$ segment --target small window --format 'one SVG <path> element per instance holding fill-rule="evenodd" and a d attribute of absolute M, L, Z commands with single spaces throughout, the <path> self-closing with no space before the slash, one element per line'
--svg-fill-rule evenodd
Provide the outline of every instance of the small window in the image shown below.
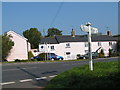
<path fill-rule="evenodd" d="M 66 52 L 66 55 L 70 55 L 70 52 Z"/>
<path fill-rule="evenodd" d="M 41 46 L 41 50 L 42 49 L 45 47 Z"/>
<path fill-rule="evenodd" d="M 112 42 L 109 42 L 109 46 L 112 46 Z"/>
<path fill-rule="evenodd" d="M 88 42 L 85 42 L 85 47 L 88 47 Z"/>
<path fill-rule="evenodd" d="M 54 50 L 54 46 L 51 46 L 51 49 Z"/>
<path fill-rule="evenodd" d="M 66 46 L 66 48 L 70 48 L 70 43 L 67 43 Z"/>
<path fill-rule="evenodd" d="M 98 46 L 101 46 L 101 42 L 98 42 Z"/>

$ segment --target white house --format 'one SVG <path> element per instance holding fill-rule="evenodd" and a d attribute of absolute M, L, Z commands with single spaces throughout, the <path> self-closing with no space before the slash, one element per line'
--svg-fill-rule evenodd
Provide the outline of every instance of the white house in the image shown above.
<path fill-rule="evenodd" d="M 9 31 L 8 33 L 7 31 L 7 35 L 9 35 L 11 40 L 14 42 L 14 45 L 11 50 L 10 53 L 6 59 L 8 61 L 14 61 L 16 59 L 24 60 L 28 59 L 28 51 L 32 50 L 31 49 L 30 43 L 28 42 L 26 38 L 18 34 L 13 31 Z"/>
<path fill-rule="evenodd" d="M 39 52 L 42 53 L 54 53 L 56 54 L 64 57 L 64 60 L 76 59 L 77 58 L 77 54 L 83 55 L 87 53 L 88 51 L 88 40 L 87 35 L 75 35 L 73 31 L 72 35 L 66 35 L 58 36 L 43 38 L 45 37 L 41 38 L 41 41 L 39 45 Z M 111 36 L 109 31 L 108 34 L 109 35 L 92 35 L 92 52 L 94 52 L 100 48 L 104 50 L 105 56 L 108 56 L 109 54 L 109 49 L 114 49 L 112 50 L 116 51 L 116 43 L 117 39 Z"/>

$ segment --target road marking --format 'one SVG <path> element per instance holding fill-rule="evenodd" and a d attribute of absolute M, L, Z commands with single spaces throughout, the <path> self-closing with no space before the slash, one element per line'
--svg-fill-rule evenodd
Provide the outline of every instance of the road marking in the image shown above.
<path fill-rule="evenodd" d="M 13 84 L 16 82 L 12 81 L 14 82 L 10 82 L 0 83 L 0 85 L 4 85 Z M 19 80 L 19 82 L 26 82 L 34 80 L 32 79 L 26 79 L 22 80 Z M 46 79 L 47 77 L 39 77 L 41 78 L 36 78 L 36 80 Z M 51 75 L 53 76 L 47 76 L 49 77 L 52 78 L 58 75 Z"/>
<path fill-rule="evenodd" d="M 3 85 L 12 84 L 16 82 L 7 82 L 5 83 L 0 83 L 0 85 Z"/>
<path fill-rule="evenodd" d="M 48 76 L 50 77 L 53 78 L 51 77 L 56 77 L 58 75 L 54 75 L 52 76 Z"/>
<path fill-rule="evenodd" d="M 20 82 L 23 82 L 32 81 L 32 79 L 27 79 L 23 80 L 20 80 Z"/>
<path fill-rule="evenodd" d="M 36 78 L 36 80 L 45 79 L 48 77 L 39 77 L 41 78 Z"/>

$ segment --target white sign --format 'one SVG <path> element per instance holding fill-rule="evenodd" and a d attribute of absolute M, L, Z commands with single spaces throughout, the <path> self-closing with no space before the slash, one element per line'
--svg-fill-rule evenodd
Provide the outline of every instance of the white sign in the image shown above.
<path fill-rule="evenodd" d="M 96 28 L 91 27 L 91 33 L 98 33 L 98 29 Z"/>
<path fill-rule="evenodd" d="M 89 32 L 89 30 L 88 26 L 84 25 L 81 25 L 80 27 L 82 31 L 87 32 Z"/>
<path fill-rule="evenodd" d="M 81 25 L 80 27 L 82 31 L 87 32 L 89 32 L 89 30 L 88 26 L 84 25 Z M 91 33 L 98 33 L 98 29 L 93 27 L 91 27 Z"/>

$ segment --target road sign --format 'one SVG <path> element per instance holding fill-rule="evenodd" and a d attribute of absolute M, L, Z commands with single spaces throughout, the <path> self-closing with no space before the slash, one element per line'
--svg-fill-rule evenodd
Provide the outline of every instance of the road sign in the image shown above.
<path fill-rule="evenodd" d="M 97 28 L 91 27 L 91 33 L 98 33 L 98 29 Z"/>
<path fill-rule="evenodd" d="M 88 26 L 84 25 L 81 25 L 80 27 L 82 31 L 87 32 L 89 32 L 89 30 Z"/>
<path fill-rule="evenodd" d="M 85 25 L 81 25 L 80 27 L 82 31 L 87 32 L 89 32 L 89 27 Z M 91 33 L 98 33 L 98 29 L 97 28 L 91 27 Z"/>
<path fill-rule="evenodd" d="M 88 22 L 86 25 L 82 25 L 80 26 L 81 30 L 88 33 L 88 38 L 89 48 L 88 46 L 89 50 L 89 56 L 90 60 L 89 67 L 90 65 L 90 70 L 93 71 L 93 67 L 92 54 L 91 41 L 92 43 L 91 38 L 91 34 L 94 33 L 98 33 L 98 29 L 93 27 L 91 27 L 91 23 Z"/>

